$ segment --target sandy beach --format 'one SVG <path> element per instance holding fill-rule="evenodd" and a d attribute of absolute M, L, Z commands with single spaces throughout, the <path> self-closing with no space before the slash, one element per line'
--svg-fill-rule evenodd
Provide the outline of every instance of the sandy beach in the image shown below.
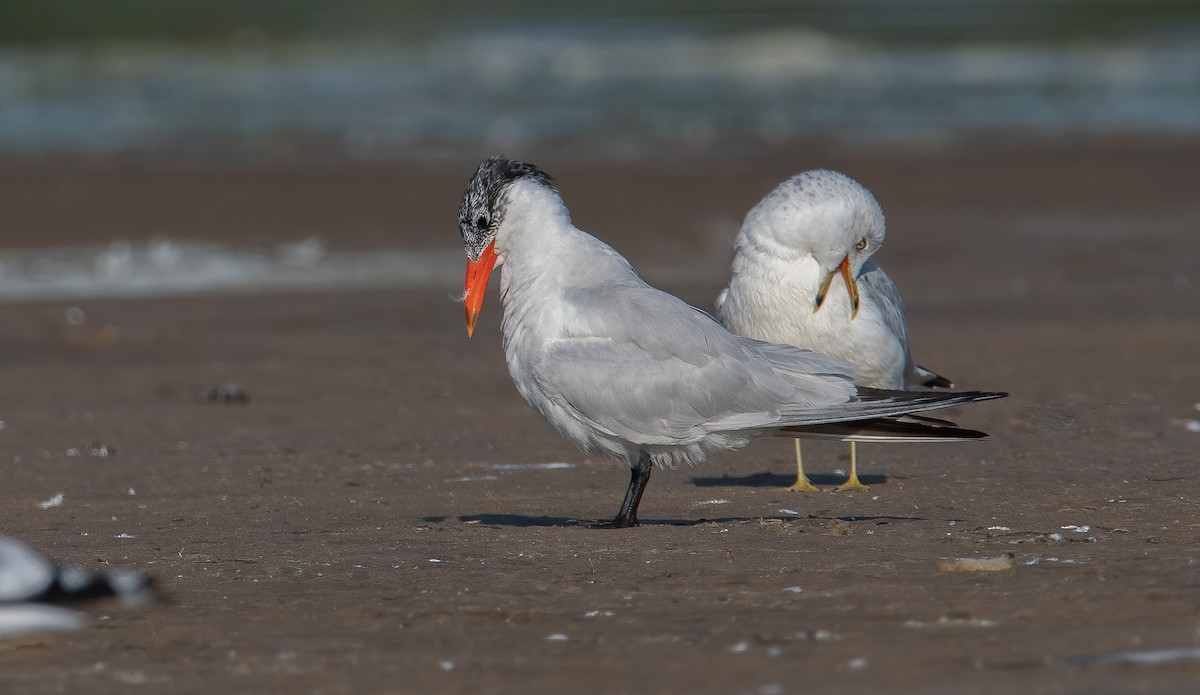
<path fill-rule="evenodd" d="M 1200 473 L 1200 142 L 1107 140 L 868 151 L 813 144 L 764 156 L 586 164 L 550 155 L 531 159 L 554 175 L 577 224 L 622 251 L 649 281 L 707 309 L 727 278 L 731 243 L 745 211 L 783 178 L 814 166 L 841 169 L 874 191 L 888 217 L 889 237 L 878 257 L 904 295 L 915 356 L 965 389 L 1009 390 L 1011 398 L 951 413 L 961 424 L 991 433 L 982 443 L 860 446 L 860 470 L 870 492 L 801 494 L 786 491 L 793 465 L 790 440 L 759 441 L 696 468 L 657 471 L 641 506 L 641 528 L 605 532 L 584 525 L 616 513 L 628 472 L 570 448 L 515 392 L 501 354 L 499 293 L 489 298 L 473 340 L 466 337 L 461 308 L 450 300 L 462 277 L 406 289 L 0 303 L 0 530 L 63 562 L 138 568 L 157 578 L 164 600 L 134 611 L 102 604 L 85 631 L 0 642 L 0 682 L 5 692 L 558 693 L 1191 692 L 1200 680 L 1198 654 L 1166 661 L 1161 650 L 1200 649 Z M 460 194 L 476 162 L 241 164 L 202 160 L 0 160 L 0 237 L 7 249 L 160 238 L 265 247 L 316 236 L 332 251 L 461 249 L 454 220 Z M 830 489 L 849 463 L 845 446 L 813 443 L 805 457 L 815 483 Z M 959 558 L 1003 558 L 1001 572 L 938 571 Z M 213 401 L 208 392 L 225 383 L 244 389 L 246 402 Z M 85 311 L 84 324 L 65 321 L 71 306 Z M 61 492 L 61 506 L 38 507 Z"/>

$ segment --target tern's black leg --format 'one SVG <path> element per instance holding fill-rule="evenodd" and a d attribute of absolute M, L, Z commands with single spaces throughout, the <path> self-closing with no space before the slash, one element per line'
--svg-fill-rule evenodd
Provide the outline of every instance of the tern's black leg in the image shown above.
<path fill-rule="evenodd" d="M 637 512 L 642 496 L 650 478 L 653 466 L 650 456 L 646 451 L 642 450 L 636 463 L 631 466 L 631 479 L 624 500 L 617 515 L 611 524 L 612 528 L 626 528 L 638 525 Z"/>

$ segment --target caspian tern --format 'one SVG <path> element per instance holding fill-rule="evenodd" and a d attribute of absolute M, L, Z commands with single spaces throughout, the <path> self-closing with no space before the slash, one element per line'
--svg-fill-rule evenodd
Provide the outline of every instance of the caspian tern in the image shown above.
<path fill-rule="evenodd" d="M 799 174 L 779 185 L 748 213 L 734 244 L 735 254 L 729 286 L 718 297 L 715 314 L 731 332 L 757 339 L 803 347 L 853 363 L 855 384 L 865 387 L 896 390 L 918 387 L 952 388 L 951 381 L 915 363 L 909 350 L 905 318 L 899 292 L 882 268 L 869 259 L 882 245 L 886 232 L 884 213 L 874 196 L 863 186 L 839 172 L 817 169 Z M 797 480 L 790 490 L 817 491 L 803 471 L 799 437 L 796 441 Z M 851 440 L 851 465 L 849 479 L 836 490 L 868 489 L 857 478 L 855 441 Z M 840 273 L 843 283 L 833 282 Z"/>
<path fill-rule="evenodd" d="M 814 352 L 733 335 L 711 316 L 644 282 L 621 254 L 574 226 L 561 196 L 546 174 L 531 164 L 493 156 L 482 163 L 469 182 L 459 210 L 459 226 L 468 260 L 464 296 L 468 335 L 473 333 L 493 267 L 501 266 L 502 334 L 508 368 L 519 393 L 566 439 L 585 452 L 601 452 L 630 465 L 630 485 L 612 527 L 636 526 L 638 506 L 654 465 L 701 463 L 709 452 L 742 447 L 751 437 L 782 434 L 843 438 L 944 437 L 939 429 L 904 419 L 905 414 L 1001 397 L 1000 392 L 922 393 L 869 390 L 854 386 L 849 363 Z M 965 430 L 953 430 L 959 436 L 985 436 Z"/>

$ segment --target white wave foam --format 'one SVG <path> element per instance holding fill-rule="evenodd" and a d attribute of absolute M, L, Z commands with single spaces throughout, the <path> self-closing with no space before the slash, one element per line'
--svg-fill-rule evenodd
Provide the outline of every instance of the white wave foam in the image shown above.
<path fill-rule="evenodd" d="M 456 287 L 464 263 L 461 251 L 450 249 L 443 251 L 390 250 L 363 252 L 328 252 L 315 238 L 266 250 L 238 249 L 203 243 L 160 240 L 139 244 L 116 242 L 106 245 L 51 249 L 0 250 L 0 302 L 57 299 L 116 297 L 142 297 L 232 291 L 409 287 Z"/>

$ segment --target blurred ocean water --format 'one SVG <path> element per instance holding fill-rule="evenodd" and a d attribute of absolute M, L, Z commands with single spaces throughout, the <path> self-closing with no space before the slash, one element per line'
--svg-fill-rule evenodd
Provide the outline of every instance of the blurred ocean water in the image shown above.
<path fill-rule="evenodd" d="M 1200 134 L 1200 33 L 1180 32 L 1099 39 L 1066 38 L 1034 41 L 984 38 L 896 43 L 787 26 L 715 32 L 692 24 L 629 21 L 618 23 L 535 23 L 447 29 L 407 39 L 354 38 L 279 42 L 253 38 L 221 44 L 123 43 L 0 45 L 0 153 L 218 152 L 270 156 L 341 156 L 394 159 L 476 155 L 481 152 L 568 148 L 585 157 L 636 159 L 670 152 L 762 148 L 815 137 L 859 141 L 928 141 L 995 135 L 1143 134 L 1189 136 Z"/>
<path fill-rule="evenodd" d="M 1052 3 L 1010 3 L 999 0 L 852 0 L 782 3 L 709 0 L 683 5 L 657 0 L 567 4 L 530 0 L 503 18 L 483 0 L 430 4 L 385 0 L 306 0 L 294 3 L 236 0 L 166 5 L 150 0 L 115 0 L 102 6 L 82 0 L 50 4 L 0 5 L 0 157 L 85 154 L 281 159 L 344 158 L 390 160 L 475 159 L 498 151 L 522 157 L 551 149 L 582 159 L 637 160 L 686 153 L 756 152 L 818 138 L 866 148 L 890 144 L 925 147 L 991 137 L 1101 135 L 1200 137 L 1200 7 L 1166 0 L 1058 0 Z M 461 281 L 462 251 L 426 253 L 400 249 L 366 254 L 331 253 L 312 240 L 267 250 L 164 240 L 140 246 L 98 239 L 96 245 L 47 249 L 5 249 L 0 238 L 0 302 L 42 299 L 151 296 L 199 292 L 411 286 L 456 288 Z"/>

